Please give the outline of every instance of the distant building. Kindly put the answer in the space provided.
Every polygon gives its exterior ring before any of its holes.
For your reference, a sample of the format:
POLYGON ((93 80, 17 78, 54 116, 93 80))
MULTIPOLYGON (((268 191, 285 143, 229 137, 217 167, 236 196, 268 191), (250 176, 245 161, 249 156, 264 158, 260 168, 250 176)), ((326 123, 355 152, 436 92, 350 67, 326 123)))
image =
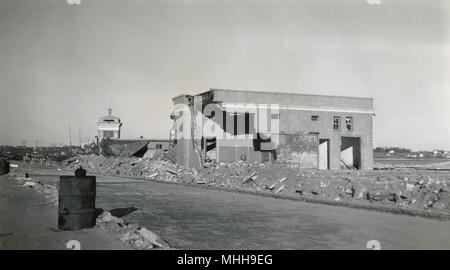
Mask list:
POLYGON ((177 162, 187 167, 198 167, 205 161, 227 162, 242 160, 253 162, 272 162, 290 164, 301 168, 332 169, 373 169, 372 119, 374 115, 373 102, 372 98, 311 95, 287 93, 240 91, 212 89, 206 92, 193 96, 189 95, 181 95, 173 98, 174 107, 171 116, 174 122, 170 137, 174 140, 177 162))
POLYGON ((105 138, 118 139, 120 138, 120 132, 122 124, 120 118, 117 117, 112 115, 112 109, 108 109, 108 115, 106 116, 101 117, 97 123, 98 129, 98 137, 100 141, 105 138))

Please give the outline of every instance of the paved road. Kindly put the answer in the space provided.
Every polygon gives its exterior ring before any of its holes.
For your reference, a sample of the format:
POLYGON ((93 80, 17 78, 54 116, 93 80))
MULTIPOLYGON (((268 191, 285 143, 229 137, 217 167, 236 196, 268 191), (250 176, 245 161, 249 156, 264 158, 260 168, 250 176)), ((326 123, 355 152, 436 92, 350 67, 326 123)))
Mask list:
MULTIPOLYGON (((134 206, 141 209, 127 216, 127 220, 140 223, 166 239, 176 247, 183 249, 365 249, 368 240, 379 240, 382 249, 450 249, 450 222, 356 209, 261 197, 257 196, 208 190, 192 187, 142 181, 116 177, 97 177, 97 206, 107 209, 134 206)), ((57 177, 40 177, 43 181, 55 182, 57 177)))

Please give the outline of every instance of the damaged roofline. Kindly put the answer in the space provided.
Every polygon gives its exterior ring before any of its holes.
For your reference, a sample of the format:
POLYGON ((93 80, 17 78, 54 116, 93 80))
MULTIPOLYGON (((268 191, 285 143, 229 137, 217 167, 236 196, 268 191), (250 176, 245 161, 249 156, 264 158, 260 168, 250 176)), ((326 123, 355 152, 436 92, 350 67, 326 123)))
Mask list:
MULTIPOLYGON (((360 109, 346 108, 342 109, 342 108, 320 107, 297 106, 286 105, 279 105, 278 108, 280 110, 290 110, 311 111, 318 111, 337 112, 352 113, 356 113, 373 114, 375 117, 375 110, 373 109, 368 110, 360 109)), ((258 104, 248 104, 226 103, 222 103, 222 106, 226 108, 250 108, 254 109, 258 108, 258 104)), ((265 104, 260 104, 263 105, 267 105, 265 104)))
POLYGON ((218 91, 235 92, 241 92, 245 93, 246 92, 251 93, 270 94, 274 94, 295 95, 307 96, 328 97, 333 97, 350 98, 355 99, 372 100, 373 102, 373 98, 367 97, 344 96, 336 95, 331 95, 311 94, 298 93, 290 92, 284 92, 264 91, 243 90, 231 89, 233 90, 227 89, 211 88, 207 91, 203 92, 198 95, 200 95, 204 94, 208 92, 218 91))

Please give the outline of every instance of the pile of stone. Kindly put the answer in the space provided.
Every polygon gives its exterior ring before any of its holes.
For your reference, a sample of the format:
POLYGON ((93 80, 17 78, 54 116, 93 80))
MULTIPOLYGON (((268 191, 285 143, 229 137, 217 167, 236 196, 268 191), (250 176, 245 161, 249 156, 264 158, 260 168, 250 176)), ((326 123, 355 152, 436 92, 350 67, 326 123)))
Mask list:
POLYGON ((138 224, 129 224, 121 218, 116 217, 112 215, 109 211, 105 211, 97 217, 96 222, 96 226, 106 230, 110 232, 115 233, 120 240, 127 245, 135 249, 139 249, 143 250, 148 249, 169 249, 170 247, 167 241, 164 240, 160 237, 154 233, 138 224))
POLYGON ((89 156, 78 156, 65 162, 66 168, 73 169, 81 165, 91 173, 107 175, 117 175, 157 181, 181 183, 222 188, 236 190, 242 190, 308 198, 317 198, 340 202, 350 202, 363 201, 378 204, 427 210, 450 211, 450 195, 448 187, 448 179, 440 173, 439 178, 433 178, 428 175, 421 175, 416 172, 401 171, 389 172, 380 170, 376 171, 339 171, 335 172, 311 170, 288 167, 282 164, 262 164, 239 161, 228 163, 207 163, 202 170, 185 169, 169 161, 158 159, 128 158, 112 158, 93 155, 89 156))
POLYGON ((58 204, 58 190, 56 186, 46 184, 42 184, 39 180, 29 177, 27 173, 25 176, 20 176, 16 173, 14 173, 9 175, 11 178, 16 180, 22 186, 28 188, 30 188, 38 192, 38 193, 43 194, 46 200, 49 204, 57 206, 58 204))

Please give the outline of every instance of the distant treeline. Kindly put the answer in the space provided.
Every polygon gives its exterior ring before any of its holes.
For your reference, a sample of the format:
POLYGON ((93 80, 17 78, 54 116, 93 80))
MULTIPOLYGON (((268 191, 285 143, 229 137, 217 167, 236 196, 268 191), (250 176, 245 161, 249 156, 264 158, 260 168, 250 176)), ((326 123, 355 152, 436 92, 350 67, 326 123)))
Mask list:
POLYGON ((376 152, 386 153, 392 150, 396 153, 410 153, 412 152, 411 149, 404 148, 398 147, 377 147, 373 150, 376 152))

